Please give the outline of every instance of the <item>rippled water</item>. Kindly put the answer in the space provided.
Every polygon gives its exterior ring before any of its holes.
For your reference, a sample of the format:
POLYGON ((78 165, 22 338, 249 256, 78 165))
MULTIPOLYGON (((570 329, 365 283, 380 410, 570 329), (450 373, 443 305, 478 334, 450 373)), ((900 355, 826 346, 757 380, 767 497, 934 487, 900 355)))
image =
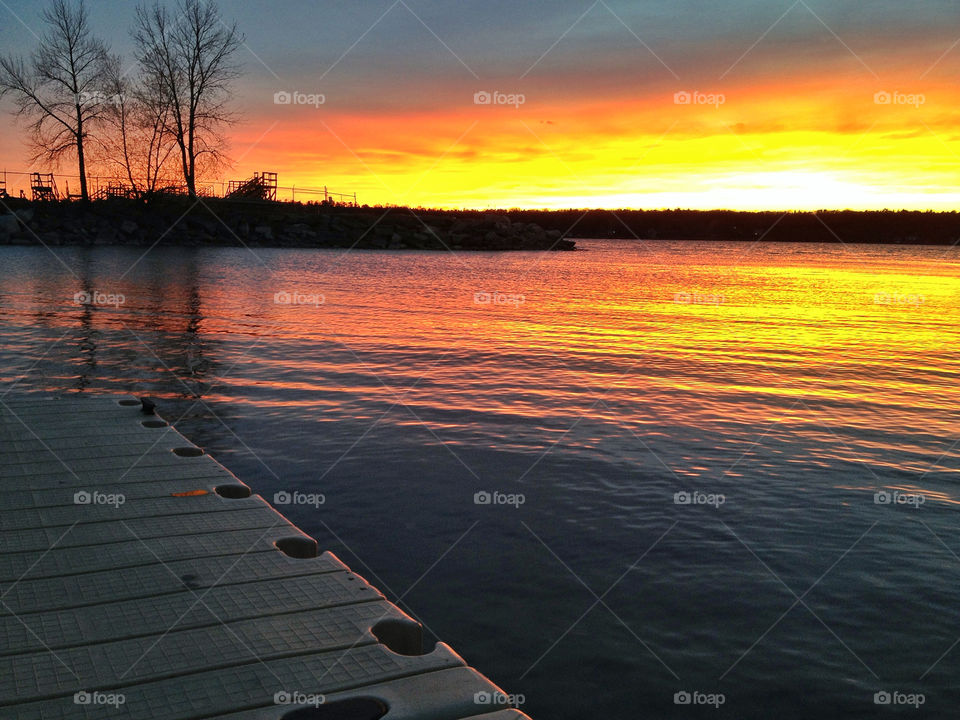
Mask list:
POLYGON ((78 249, 0 248, 0 392, 149 394, 160 398, 163 415, 268 499, 281 489, 323 492, 325 505, 284 507, 285 514, 386 592, 510 693, 522 694, 533 718, 638 717, 875 717, 875 692, 924 693, 924 712, 948 716, 956 705, 960 630, 960 447, 960 251, 945 248, 581 241, 587 252, 483 254, 216 249, 78 249), (675 705, 675 692, 723 693, 720 710, 675 705), (474 504, 476 492, 525 496, 522 506, 474 504), (86 293, 95 304, 77 304, 75 294, 86 293))

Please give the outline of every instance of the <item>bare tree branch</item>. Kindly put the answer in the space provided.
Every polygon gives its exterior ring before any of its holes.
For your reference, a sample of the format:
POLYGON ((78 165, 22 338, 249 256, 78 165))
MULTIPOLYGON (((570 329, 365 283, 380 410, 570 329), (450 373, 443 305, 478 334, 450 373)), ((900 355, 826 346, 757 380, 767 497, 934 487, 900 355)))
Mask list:
POLYGON ((12 94, 16 109, 16 114, 28 122, 34 161, 43 160, 58 164, 64 156, 75 154, 78 165, 82 199, 88 201, 86 143, 98 131, 106 109, 102 89, 108 57, 106 45, 91 34, 85 3, 81 0, 71 7, 65 0, 53 0, 42 16, 48 27, 41 40, 40 47, 32 53, 28 63, 21 57, 7 56, 0 57, 0 97, 12 94))
POLYGON ((172 134, 179 151, 183 179, 191 196, 196 196, 198 161, 202 156, 223 159, 226 143, 218 128, 235 122, 236 118, 227 108, 232 83, 239 75, 239 69, 232 58, 243 40, 235 24, 224 24, 214 0, 179 0, 176 17, 172 19, 166 8, 157 3, 150 7, 138 7, 134 36, 138 48, 137 57, 145 83, 161 93, 169 109, 163 120, 166 131, 172 134))

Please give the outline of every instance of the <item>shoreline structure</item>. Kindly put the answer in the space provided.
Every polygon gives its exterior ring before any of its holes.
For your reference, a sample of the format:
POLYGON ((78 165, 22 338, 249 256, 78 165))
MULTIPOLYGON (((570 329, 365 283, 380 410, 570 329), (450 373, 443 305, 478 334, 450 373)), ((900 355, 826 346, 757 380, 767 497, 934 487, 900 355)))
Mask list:
POLYGON ((106 199, 88 203, 9 200, 4 203, 12 212, 0 215, 0 245, 43 245, 232 246, 414 250, 523 250, 542 251, 575 249, 575 241, 565 239, 560 230, 546 230, 536 223, 515 221, 499 212, 460 214, 406 208, 375 208, 332 205, 240 201, 211 198, 162 198, 147 202, 127 199, 106 199))

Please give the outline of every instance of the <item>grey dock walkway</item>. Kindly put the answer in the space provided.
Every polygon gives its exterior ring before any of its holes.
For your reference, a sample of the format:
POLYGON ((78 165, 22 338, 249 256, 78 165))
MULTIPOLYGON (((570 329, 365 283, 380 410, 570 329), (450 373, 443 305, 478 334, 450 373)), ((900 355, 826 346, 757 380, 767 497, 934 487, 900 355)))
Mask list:
POLYGON ((109 718, 140 720, 376 720, 517 720, 528 716, 505 705, 507 696, 442 642, 423 653, 421 626, 329 552, 318 553, 316 544, 239 480, 157 416, 144 414, 137 399, 104 397, 52 400, 6 397, 0 400, 0 717, 4 720, 83 720, 109 718))

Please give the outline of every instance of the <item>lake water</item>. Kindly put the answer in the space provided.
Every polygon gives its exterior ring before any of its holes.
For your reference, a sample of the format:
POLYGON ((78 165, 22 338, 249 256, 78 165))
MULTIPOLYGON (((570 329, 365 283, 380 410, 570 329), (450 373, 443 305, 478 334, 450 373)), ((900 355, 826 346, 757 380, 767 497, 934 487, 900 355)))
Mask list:
POLYGON ((874 693, 889 692, 892 703, 924 701, 919 714, 950 716, 960 698, 960 513, 960 251, 944 248, 585 240, 585 252, 484 254, 246 249, 0 248, 0 392, 133 393, 157 396, 162 414, 267 499, 282 491, 324 493, 323 506, 287 505, 283 513, 401 605, 509 693, 522 694, 533 719, 612 717, 877 717, 874 693))

